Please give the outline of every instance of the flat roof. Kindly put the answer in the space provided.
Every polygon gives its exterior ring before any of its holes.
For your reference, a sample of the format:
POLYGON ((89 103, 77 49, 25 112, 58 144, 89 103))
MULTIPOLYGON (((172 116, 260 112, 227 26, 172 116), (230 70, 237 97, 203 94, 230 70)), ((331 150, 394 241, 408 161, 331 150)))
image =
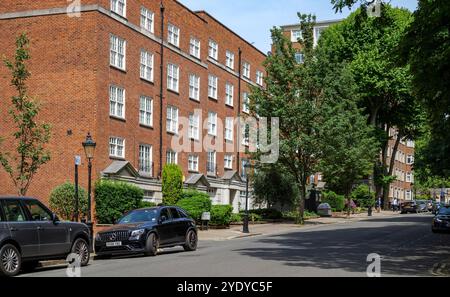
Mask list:
MULTIPOLYGON (((333 24, 338 23, 344 20, 345 19, 330 19, 332 20, 328 20, 316 21, 315 27, 316 26, 325 25, 329 24, 333 24)), ((282 28, 292 28, 297 27, 301 24, 299 23, 294 24, 283 25, 279 26, 282 28)))

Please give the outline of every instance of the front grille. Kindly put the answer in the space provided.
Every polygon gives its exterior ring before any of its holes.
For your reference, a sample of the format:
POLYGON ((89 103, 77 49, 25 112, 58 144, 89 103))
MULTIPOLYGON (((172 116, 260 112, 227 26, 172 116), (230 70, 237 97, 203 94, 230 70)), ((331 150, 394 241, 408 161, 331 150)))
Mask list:
POLYGON ((129 239, 129 231, 112 231, 114 232, 109 232, 101 233, 100 236, 101 241, 107 242, 124 241, 129 239))

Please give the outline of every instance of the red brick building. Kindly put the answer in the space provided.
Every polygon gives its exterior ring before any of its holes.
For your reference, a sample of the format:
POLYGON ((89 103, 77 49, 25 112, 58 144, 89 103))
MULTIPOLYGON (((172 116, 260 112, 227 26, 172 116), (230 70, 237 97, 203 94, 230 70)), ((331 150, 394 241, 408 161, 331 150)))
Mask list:
MULTIPOLYGON (((75 155, 83 156, 80 171, 80 184, 87 188, 87 165, 81 144, 89 131, 98 145, 93 163, 94 180, 103 176, 132 182, 143 188, 147 199, 159 202, 161 198, 160 171, 166 163, 176 163, 182 168, 186 185, 191 185, 210 193, 214 204, 232 204, 236 210, 244 207, 245 185, 241 177, 246 154, 238 153, 238 147, 242 147, 242 132, 238 125, 232 125, 225 118, 235 118, 247 111, 247 97, 251 86, 262 86, 264 54, 204 11, 194 12, 175 0, 163 0, 163 13, 158 0, 83 0, 78 7, 65 0, 30 1, 4 0, 0 2, 0 29, 1 54, 13 58, 15 38, 22 32, 26 32, 31 42, 31 59, 28 65, 32 75, 28 82, 30 94, 41 100, 42 109, 39 119, 52 125, 52 136, 48 148, 51 152, 51 161, 40 169, 27 193, 47 202, 51 189, 66 181, 73 181, 75 155), (183 131, 187 131, 187 143, 193 152, 176 152, 172 144, 183 138, 183 131), (222 138, 228 138, 222 148, 202 144, 206 142, 219 143, 222 138), (201 147, 194 152, 194 146, 201 147)), ((13 145, 7 141, 11 137, 12 127, 8 111, 14 90, 10 85, 10 74, 5 67, 0 67, 0 135, 7 139, 1 146, 1 150, 13 150, 13 145)), ((0 194, 15 194, 15 190, 5 171, 0 169, 0 194)))

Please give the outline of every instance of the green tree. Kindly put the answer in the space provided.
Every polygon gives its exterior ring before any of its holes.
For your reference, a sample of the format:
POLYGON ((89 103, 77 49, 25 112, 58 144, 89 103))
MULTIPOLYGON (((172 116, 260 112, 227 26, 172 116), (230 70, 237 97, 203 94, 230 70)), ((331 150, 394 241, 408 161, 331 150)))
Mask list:
POLYGON ((278 162, 294 179, 300 195, 299 204, 299 218, 298 223, 304 223, 304 213, 307 181, 309 176, 315 172, 315 168, 320 158, 320 151, 318 151, 318 132, 320 128, 320 109, 321 103, 320 90, 316 89, 315 79, 309 65, 314 63, 313 52, 312 28, 315 22, 315 16, 299 14, 303 37, 304 54, 305 58, 303 64, 298 64, 295 59, 295 51, 292 47, 291 42, 284 36, 278 27, 271 30, 274 50, 273 54, 268 56, 264 63, 267 73, 265 79, 266 89, 253 88, 250 97, 252 114, 270 118, 276 117, 280 119, 279 128, 279 136, 280 142, 278 162))
MULTIPOLYGON (((75 186, 69 182, 67 182, 61 185, 60 185, 53 189, 50 195, 49 204, 50 208, 60 217, 64 220, 74 220, 75 210, 75 186)), ((87 204, 87 191, 79 186, 78 192, 79 206, 79 212, 82 218, 87 215, 88 202, 87 204)))
POLYGON ((164 166, 162 174, 162 186, 163 200, 163 204, 168 205, 175 205, 182 198, 183 192, 183 187, 182 172, 179 166, 175 164, 168 164, 164 166))
MULTIPOLYGON (((417 103, 416 97, 412 94, 411 77, 408 65, 398 66, 395 53, 403 35, 412 20, 411 13, 405 9, 392 8, 389 4, 383 4, 380 17, 369 17, 365 8, 360 8, 342 22, 330 27, 322 34, 317 51, 318 58, 336 63, 344 62, 351 71, 357 88, 357 92, 360 99, 359 106, 363 108, 368 117, 368 121, 373 127, 377 142, 373 142, 382 153, 380 161, 374 162, 374 171, 377 175, 374 179, 377 183, 377 195, 383 192, 386 198, 388 194, 389 185, 394 179, 392 167, 387 161, 387 151, 389 140, 393 137, 388 134, 390 128, 397 128, 399 132, 398 137, 398 143, 401 139, 416 138, 421 121, 420 113, 416 111, 421 108, 417 103)), ((357 1, 333 1, 337 8, 341 9, 357 1)), ((395 155, 398 145, 394 146, 393 156, 395 155)), ((386 205, 389 200, 384 198, 386 205)), ((362 1, 364 5, 368 2, 362 1)))
POLYGON ((440 0, 419 0, 417 10, 413 13, 414 19, 403 38, 402 42, 399 47, 399 57, 402 64, 409 64, 411 69, 414 90, 427 110, 429 130, 428 141, 425 148, 427 152, 422 157, 424 164, 431 175, 437 175, 445 177, 450 175, 450 136, 448 132, 450 128, 450 34, 449 26, 450 14, 450 1, 440 0))
POLYGON ((253 194, 255 197, 255 204, 266 204, 268 208, 278 205, 284 208, 284 206, 291 206, 296 204, 296 199, 298 196, 298 191, 296 187, 294 187, 295 181, 290 174, 286 172, 279 166, 270 164, 270 165, 260 167, 252 178, 253 188, 253 194))
POLYGON ((26 83, 31 74, 28 69, 26 63, 30 59, 29 48, 29 40, 24 32, 16 39, 16 48, 15 57, 13 61, 4 58, 4 63, 10 71, 12 75, 11 85, 16 89, 18 94, 12 97, 12 107, 9 111, 16 129, 13 134, 14 144, 17 144, 15 152, 0 152, 0 163, 4 169, 8 174, 17 190, 18 194, 22 196, 26 195, 28 189, 33 179, 39 168, 50 160, 50 153, 44 148, 50 137, 50 126, 45 123, 38 123, 37 119, 40 109, 40 105, 37 100, 28 95, 28 89, 26 83))

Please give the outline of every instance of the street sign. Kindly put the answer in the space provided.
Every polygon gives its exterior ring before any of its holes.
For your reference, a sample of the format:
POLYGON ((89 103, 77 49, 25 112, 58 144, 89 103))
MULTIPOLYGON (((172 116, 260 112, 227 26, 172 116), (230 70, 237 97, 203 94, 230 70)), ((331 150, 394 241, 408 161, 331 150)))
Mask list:
POLYGON ((81 165, 81 156, 77 156, 79 155, 75 156, 75 165, 79 165, 77 166, 81 165))

